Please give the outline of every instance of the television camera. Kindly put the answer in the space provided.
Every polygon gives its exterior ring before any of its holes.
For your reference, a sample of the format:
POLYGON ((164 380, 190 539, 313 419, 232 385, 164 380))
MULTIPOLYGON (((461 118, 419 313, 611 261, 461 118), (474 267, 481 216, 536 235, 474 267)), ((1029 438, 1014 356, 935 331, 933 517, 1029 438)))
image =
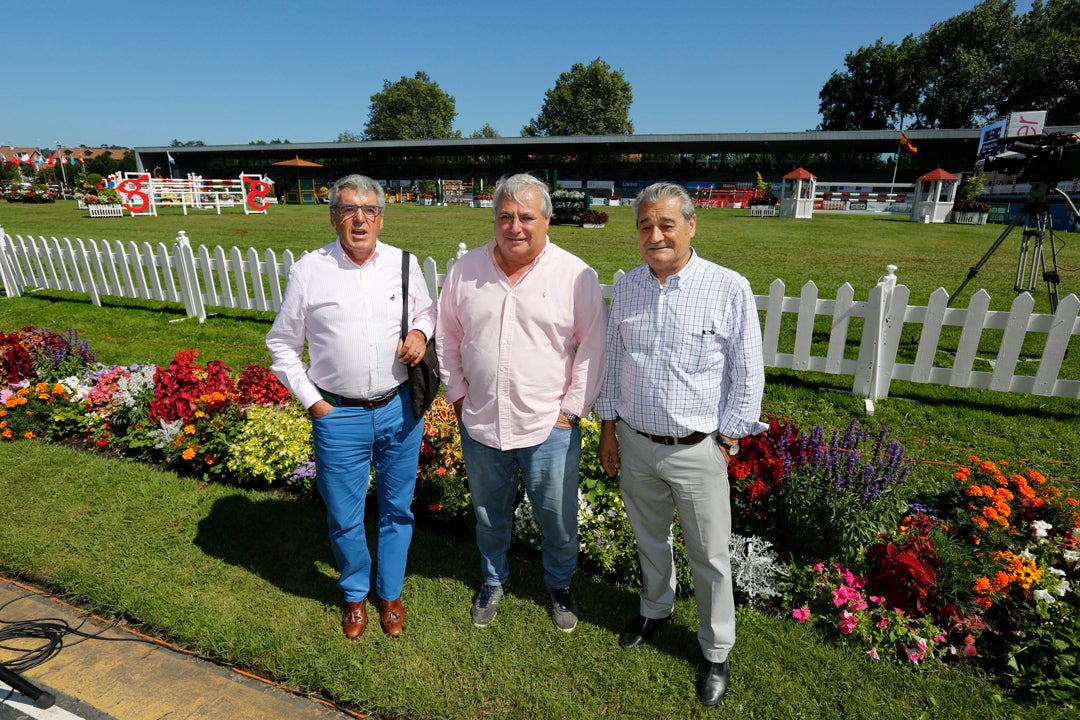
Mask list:
POLYGON ((967 276, 950 298, 950 303, 978 273, 1015 227, 1023 225, 1022 238, 1014 285, 1015 292, 1032 292, 1040 279, 1046 283, 1052 314, 1057 310, 1060 276, 1057 259, 1057 243, 1053 228, 1048 196, 1051 191, 1060 195, 1080 222, 1080 213, 1067 194, 1056 187, 1063 178, 1080 177, 1080 133, 1048 133, 1038 136, 1006 138, 1000 142, 1006 151, 986 159, 984 169, 1014 175, 1019 180, 1030 184, 1029 194, 1022 208, 979 261, 970 268, 967 276), (1049 238, 1049 268, 1045 254, 1044 241, 1049 238))

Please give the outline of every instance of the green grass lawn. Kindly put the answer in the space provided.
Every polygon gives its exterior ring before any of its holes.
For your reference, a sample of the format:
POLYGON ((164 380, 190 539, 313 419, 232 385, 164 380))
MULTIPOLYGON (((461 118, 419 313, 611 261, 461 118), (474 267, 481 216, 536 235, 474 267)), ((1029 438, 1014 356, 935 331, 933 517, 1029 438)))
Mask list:
MULTIPOLYGON (((197 651, 228 659, 300 688, 322 690, 347 705, 379 717, 706 717, 693 698, 696 611, 690 601, 677 604, 677 623, 641 652, 620 651, 615 636, 637 607, 633 592, 582 578, 575 585, 584 618, 575 634, 558 633, 545 616, 539 566, 526 556, 514 560, 514 585, 495 622, 483 632, 472 627, 467 608, 479 575, 472 541, 422 529, 416 536, 405 591, 408 630, 400 642, 391 642, 373 626, 358 644, 345 641, 321 510, 301 499, 191 481, 166 472, 37 442, 0 443, 0 569, 40 583, 91 609, 124 616, 197 651)), ((742 608, 739 617, 739 642, 733 654, 733 686, 720 711, 732 718, 1070 717, 1068 709, 1015 704, 975 671, 921 672, 874 663, 843 652, 792 622, 742 608)), ((863 299, 889 262, 920 304, 939 286, 951 292, 1003 229, 999 226, 920 225, 898 218, 826 215, 799 221, 748 217, 748 211, 709 210, 701 212, 695 244, 702 255, 743 272, 760 295, 779 277, 793 296, 810 280, 828 297, 847 281, 863 299)), ((1080 404, 1069 400, 894 382, 891 399, 879 403, 870 424, 886 424, 916 462, 911 482, 939 483, 970 455, 1027 462, 1047 474, 1076 480, 1080 446, 1075 440, 1080 404)), ((233 368, 269 362, 262 340, 273 317, 268 313, 221 311, 200 325, 175 305, 114 299, 96 308, 82 295, 38 291, 21 298, 0 298, 0 331, 35 325, 58 331, 76 327, 104 363, 168 362, 177 349, 198 348, 201 362, 220 358, 233 368)), ((333 239, 326 207, 272 207, 268 216, 169 210, 154 218, 88 218, 70 202, 47 206, 2 205, 0 225, 7 233, 169 243, 181 229, 197 244, 303 250, 333 239)), ((463 241, 471 249, 491 238, 490 210, 390 205, 382 239, 443 263, 463 241)), ((844 427, 851 417, 864 417, 862 399, 846 394, 851 378, 770 369, 764 411, 810 426, 844 427)), ((611 220, 603 230, 553 226, 552 239, 590 262, 604 282, 639 263, 631 210, 607 207, 611 220)), ((1012 302, 1016 247, 1003 247, 972 285, 987 288, 996 310, 1012 302)), ((1060 263, 1076 267, 1075 251, 1066 248, 1060 263)), ((1074 276, 1066 274, 1061 293, 1075 292, 1074 276)), ((1047 311, 1046 292, 1039 291, 1036 310, 1047 311)))

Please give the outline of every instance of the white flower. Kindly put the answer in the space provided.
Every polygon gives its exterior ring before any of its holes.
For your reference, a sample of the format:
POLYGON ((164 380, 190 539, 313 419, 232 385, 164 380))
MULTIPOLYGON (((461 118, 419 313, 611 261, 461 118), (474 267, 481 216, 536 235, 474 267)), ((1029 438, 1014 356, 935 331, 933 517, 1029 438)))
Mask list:
POLYGON ((1063 550, 1063 559, 1070 565, 1074 564, 1080 560, 1080 551, 1074 550, 1063 550))
POLYGON ((1057 586, 1055 590, 1059 597, 1063 597, 1070 591, 1071 587, 1070 583, 1066 580, 1062 580, 1057 586))
POLYGON ((1046 603, 1047 604, 1052 604, 1057 601, 1050 592, 1044 589, 1040 588, 1034 591, 1034 595, 1035 599, 1046 603))
POLYGON ((1048 531, 1054 527, 1050 523, 1040 520, 1034 520, 1031 525, 1035 528, 1035 536, 1038 538, 1046 538, 1048 535, 1048 531))

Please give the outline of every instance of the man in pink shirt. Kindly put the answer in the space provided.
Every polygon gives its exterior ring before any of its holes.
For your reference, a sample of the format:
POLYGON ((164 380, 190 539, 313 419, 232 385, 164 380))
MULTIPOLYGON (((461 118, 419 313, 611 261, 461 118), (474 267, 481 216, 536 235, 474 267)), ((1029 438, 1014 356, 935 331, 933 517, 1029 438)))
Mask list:
POLYGON ((461 430, 463 454, 477 522, 476 532, 483 582, 472 605, 472 622, 483 628, 493 619, 510 574, 507 553, 511 540, 514 504, 520 476, 541 530, 544 579, 552 598, 551 615, 556 627, 568 633, 577 626, 577 608, 569 589, 577 561, 578 476, 581 447, 580 416, 588 414, 599 392, 605 366, 606 311, 596 273, 580 259, 551 243, 547 236, 553 206, 545 183, 524 173, 505 179, 494 192, 495 239, 461 258, 451 268, 441 292, 436 339, 446 397, 454 404, 461 430))

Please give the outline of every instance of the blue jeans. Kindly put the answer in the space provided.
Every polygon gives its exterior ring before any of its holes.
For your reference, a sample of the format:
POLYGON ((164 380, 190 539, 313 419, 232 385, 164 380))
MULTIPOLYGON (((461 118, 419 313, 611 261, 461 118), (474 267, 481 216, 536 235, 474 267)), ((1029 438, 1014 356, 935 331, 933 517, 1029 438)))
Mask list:
POLYGON ((408 389, 404 385, 396 397, 381 408, 336 407, 327 415, 312 420, 318 490, 326 505, 331 547, 340 573, 339 587, 348 602, 358 602, 367 597, 372 585, 372 562, 364 527, 365 503, 370 481, 370 470, 374 463, 378 515, 377 566, 374 582, 379 599, 396 600, 401 596, 408 553, 415 523, 411 507, 413 498, 424 423, 413 416, 408 389))
POLYGON ((502 451, 473 441, 459 421, 460 433, 468 483, 477 520, 476 537, 481 559, 481 574, 486 585, 503 585, 509 580, 508 550, 510 546, 513 526, 513 510, 520 476, 541 530, 541 544, 544 581, 549 587, 560 589, 570 585, 576 566, 578 550, 577 519, 579 467, 581 451, 581 432, 579 427, 567 428, 553 427, 549 437, 538 446, 502 451))

